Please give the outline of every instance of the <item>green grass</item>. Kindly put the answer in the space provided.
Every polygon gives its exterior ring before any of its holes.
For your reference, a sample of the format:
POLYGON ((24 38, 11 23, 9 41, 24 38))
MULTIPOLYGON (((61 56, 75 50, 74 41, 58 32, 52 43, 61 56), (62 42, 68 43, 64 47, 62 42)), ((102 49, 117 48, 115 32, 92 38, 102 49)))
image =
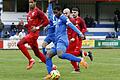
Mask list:
MULTIPOLYGON (((65 60, 62 60, 57 58, 53 58, 53 63, 57 65, 59 70, 61 74, 61 79, 59 80, 120 80, 120 49, 95 49, 93 50, 94 54, 94 61, 91 63, 89 59, 90 58, 86 58, 89 64, 89 68, 87 69, 85 69, 81 67, 81 73, 79 74, 75 74, 71 73, 72 69, 72 67, 69 61, 65 60)), ((30 49, 31 54, 36 61, 36 63, 31 70, 26 70, 27 60, 22 54, 19 50, 0 50, 0 80, 42 80, 42 79, 47 73, 47 71, 44 63, 40 63, 38 62, 38 58, 36 58, 31 50, 30 49)), ((86 49, 87 52, 90 49, 86 49)))

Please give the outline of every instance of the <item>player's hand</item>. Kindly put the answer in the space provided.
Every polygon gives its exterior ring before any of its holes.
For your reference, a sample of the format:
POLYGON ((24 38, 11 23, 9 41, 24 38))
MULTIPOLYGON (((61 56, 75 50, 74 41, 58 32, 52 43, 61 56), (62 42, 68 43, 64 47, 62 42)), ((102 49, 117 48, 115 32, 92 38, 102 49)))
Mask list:
POLYGON ((83 40, 85 40, 85 36, 82 34, 78 36, 83 40))
POLYGON ((42 27, 42 24, 36 27, 34 25, 31 30, 32 32, 36 32, 38 30, 42 27))
POLYGON ((33 32, 35 32, 39 29, 36 29, 35 25, 31 30, 33 32))
POLYGON ((71 38, 70 41, 70 42, 74 42, 75 40, 75 38, 71 38))
POLYGON ((81 40, 86 40, 86 36, 83 36, 85 37, 81 40))

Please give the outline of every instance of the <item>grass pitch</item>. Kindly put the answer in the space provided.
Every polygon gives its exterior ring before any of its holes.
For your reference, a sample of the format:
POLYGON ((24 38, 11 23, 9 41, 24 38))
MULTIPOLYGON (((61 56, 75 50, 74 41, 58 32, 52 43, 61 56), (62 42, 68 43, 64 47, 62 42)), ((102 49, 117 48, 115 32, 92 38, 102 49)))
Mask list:
MULTIPOLYGON (((88 70, 81 67, 81 71, 80 74, 74 74, 70 72, 73 70, 73 69, 69 61, 65 60, 62 60, 55 57, 53 59, 53 63, 57 65, 59 70, 61 74, 61 76, 60 80, 120 80, 120 49, 93 49, 94 55, 94 60, 91 64, 91 62, 88 57, 86 59, 89 64, 88 70)), ((19 50, 0 50, 0 80, 42 80, 42 79, 47 73, 47 71, 44 63, 39 63, 39 59, 35 57, 32 51, 30 49, 30 52, 33 57, 36 61, 36 62, 32 69, 30 70, 26 70, 26 66, 28 63, 28 61, 27 60, 19 50)), ((90 49, 84 49, 87 51, 90 49)))

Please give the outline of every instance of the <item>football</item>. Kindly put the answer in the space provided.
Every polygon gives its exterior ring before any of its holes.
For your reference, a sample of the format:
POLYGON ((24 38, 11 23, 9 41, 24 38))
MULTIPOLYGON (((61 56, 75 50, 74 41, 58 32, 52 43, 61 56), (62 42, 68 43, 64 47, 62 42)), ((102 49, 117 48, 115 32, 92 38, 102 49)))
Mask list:
POLYGON ((51 80, 59 80, 60 76, 60 72, 56 69, 57 70, 52 70, 50 74, 51 74, 51 80))

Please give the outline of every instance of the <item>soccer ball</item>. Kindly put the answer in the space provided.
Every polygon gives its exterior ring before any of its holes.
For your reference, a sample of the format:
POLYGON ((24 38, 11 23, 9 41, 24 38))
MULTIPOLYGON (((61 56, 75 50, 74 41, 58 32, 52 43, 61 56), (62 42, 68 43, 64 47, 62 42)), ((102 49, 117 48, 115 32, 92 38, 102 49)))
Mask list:
POLYGON ((57 70, 52 70, 50 74, 51 74, 51 80, 59 80, 60 76, 60 72, 56 69, 57 70))

